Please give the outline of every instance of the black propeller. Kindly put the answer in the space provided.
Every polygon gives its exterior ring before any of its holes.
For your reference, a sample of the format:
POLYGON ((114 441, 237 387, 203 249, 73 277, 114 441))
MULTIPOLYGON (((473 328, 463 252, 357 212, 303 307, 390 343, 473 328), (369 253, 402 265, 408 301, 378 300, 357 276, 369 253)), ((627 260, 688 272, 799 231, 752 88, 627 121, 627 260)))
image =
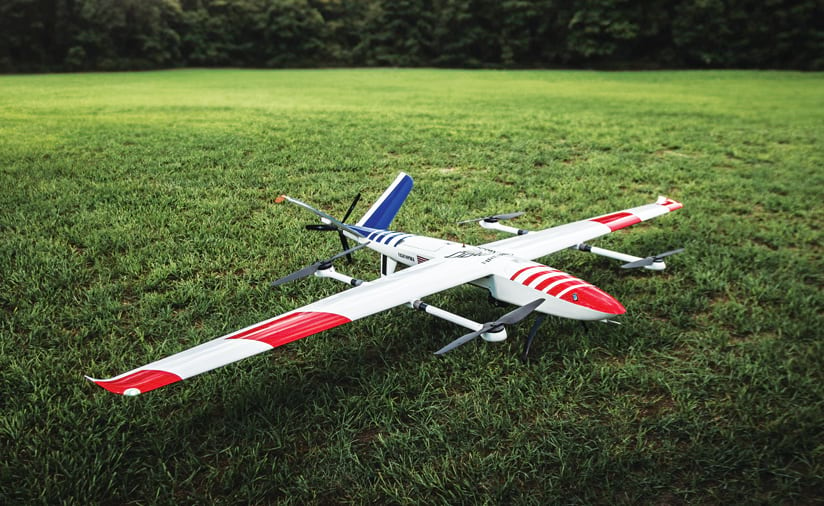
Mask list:
POLYGON ((457 224, 463 224, 477 222, 481 221, 492 222, 496 222, 502 220, 506 220, 515 218, 521 216, 525 214, 525 212, 516 212, 512 213, 502 214, 461 221, 457 224))
POLYGON ((629 269, 638 268, 648 266, 653 264, 653 263, 662 261, 665 257, 682 252, 686 248, 680 248, 673 250, 669 251, 653 256, 649 256, 645 258, 635 261, 627 263, 621 266, 622 268, 629 269))
POLYGON ((516 309, 504 315, 495 321, 483 324, 482 328, 474 332, 465 335, 455 340, 434 353, 439 355, 443 354, 451 350, 468 342, 484 333, 492 331, 497 332, 503 329, 504 326, 518 323, 526 317, 545 301, 542 297, 526 305, 516 309))
MULTIPOLYGON (((343 250, 345 251, 349 250, 349 242, 341 229, 331 224, 308 224, 304 226, 306 230, 315 231, 337 231, 341 244, 343 250)), ((361 194, 358 193, 340 222, 345 223, 361 198, 361 194)), ((350 264, 352 260, 351 254, 346 254, 347 260, 350 264)))
POLYGON ((316 262, 310 265, 292 273, 271 283, 270 286, 275 287, 285 283, 310 276, 319 270, 330 268, 335 260, 341 257, 351 255, 351 253, 366 246, 366 244, 360 244, 360 245, 344 251, 328 259, 316 262))

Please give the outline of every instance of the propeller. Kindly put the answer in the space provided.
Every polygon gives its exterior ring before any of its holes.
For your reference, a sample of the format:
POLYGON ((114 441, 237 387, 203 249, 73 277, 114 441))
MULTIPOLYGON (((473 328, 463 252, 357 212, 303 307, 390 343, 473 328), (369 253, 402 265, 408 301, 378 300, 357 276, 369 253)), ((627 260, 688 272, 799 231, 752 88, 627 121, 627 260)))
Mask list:
POLYGON ((362 248, 366 247, 366 244, 362 244, 339 253, 328 259, 319 261, 312 264, 290 274, 275 281, 270 284, 271 287, 275 287, 285 283, 310 276, 319 270, 330 268, 335 260, 341 257, 351 255, 351 253, 362 248))
POLYGON ((669 251, 653 256, 649 256, 645 258, 635 261, 627 263, 621 266, 622 268, 629 269, 643 267, 651 265, 656 262, 660 262, 665 257, 679 253, 685 250, 685 248, 680 248, 673 250, 669 251))
POLYGON ((497 320, 492 322, 484 323, 481 329, 463 336, 457 339, 435 352, 435 354, 440 355, 460 346, 483 334, 491 331, 496 332, 502 330, 504 326, 518 323, 526 317, 545 301, 542 297, 526 305, 516 309, 504 315, 497 320))
POLYGON ((512 213, 502 214, 461 221, 457 223, 460 224, 472 223, 481 221, 492 222, 496 222, 502 220, 506 220, 515 218, 521 216, 525 214, 525 212, 516 212, 512 213))
MULTIPOLYGON (((343 250, 345 251, 349 250, 349 243, 347 238, 344 234, 342 229, 331 224, 308 224, 304 226, 306 230, 315 231, 337 231, 341 244, 343 250)), ((345 223, 361 198, 361 194, 359 192, 355 197, 347 211, 340 221, 341 223, 345 223)), ((347 260, 350 264, 352 260, 351 254, 346 254, 347 260)))

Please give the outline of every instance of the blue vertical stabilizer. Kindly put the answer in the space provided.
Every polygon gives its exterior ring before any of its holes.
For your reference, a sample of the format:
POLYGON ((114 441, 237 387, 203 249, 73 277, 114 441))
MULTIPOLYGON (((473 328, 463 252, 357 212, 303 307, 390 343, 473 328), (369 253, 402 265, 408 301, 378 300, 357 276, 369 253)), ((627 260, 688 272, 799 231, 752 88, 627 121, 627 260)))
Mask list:
POLYGON ((356 225, 376 229, 387 229, 398 212, 413 186, 413 181, 412 177, 405 173, 401 172, 395 180, 372 206, 356 225))

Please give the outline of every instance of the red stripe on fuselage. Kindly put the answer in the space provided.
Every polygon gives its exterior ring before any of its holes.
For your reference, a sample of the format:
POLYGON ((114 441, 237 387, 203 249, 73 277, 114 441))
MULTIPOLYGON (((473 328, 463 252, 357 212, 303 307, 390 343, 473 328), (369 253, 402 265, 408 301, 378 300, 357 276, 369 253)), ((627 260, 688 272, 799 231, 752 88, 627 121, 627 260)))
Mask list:
POLYGON ((568 274, 558 271, 556 275, 550 277, 538 284, 535 288, 537 290, 542 291, 548 286, 563 279, 573 277, 568 274))
POLYGON ((613 231, 641 222, 641 219, 631 213, 625 212, 620 212, 589 220, 607 225, 612 232, 613 231))
POLYGON ((556 296, 566 288, 572 286, 576 284, 581 284, 586 283, 578 278, 570 278, 553 286, 549 289, 547 293, 553 296, 556 296))
POLYGON ((556 272, 558 271, 549 270, 545 270, 547 271, 543 271, 533 274, 532 274, 521 283, 527 286, 528 286, 533 282, 540 277, 544 275, 551 274, 552 272, 556 272))
POLYGON ((546 266, 541 265, 537 264, 539 265, 534 265, 523 268, 517 271, 510 279, 510 280, 514 280, 521 274, 526 271, 530 269, 541 268, 546 268, 546 266))
POLYGON ((245 330, 228 338, 229 339, 244 339, 260 341, 270 345, 276 347, 307 336, 350 322, 350 319, 340 315, 322 312, 298 312, 245 330))
POLYGON ((96 384, 114 393, 123 394, 126 390, 137 389, 137 393, 143 393, 183 379, 179 376, 169 372, 157 370, 142 370, 114 380, 93 380, 96 384))

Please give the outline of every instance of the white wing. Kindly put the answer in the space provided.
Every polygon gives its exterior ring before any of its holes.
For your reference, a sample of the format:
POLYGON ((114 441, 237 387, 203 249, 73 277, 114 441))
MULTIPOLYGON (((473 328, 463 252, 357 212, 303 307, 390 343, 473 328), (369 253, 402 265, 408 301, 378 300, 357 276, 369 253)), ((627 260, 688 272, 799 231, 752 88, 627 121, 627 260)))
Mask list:
POLYGON ((558 226, 543 230, 501 240, 483 245, 493 250, 510 253, 517 256, 529 259, 539 258, 607 234, 611 232, 667 213, 681 208, 683 204, 660 196, 657 202, 589 219, 558 226))
POLYGON ((111 392, 127 395, 135 395, 155 389, 323 331, 467 282, 473 281, 490 274, 489 268, 480 263, 458 259, 444 259, 429 261, 379 279, 373 282, 353 288, 173 355, 108 379, 87 378, 111 392))

